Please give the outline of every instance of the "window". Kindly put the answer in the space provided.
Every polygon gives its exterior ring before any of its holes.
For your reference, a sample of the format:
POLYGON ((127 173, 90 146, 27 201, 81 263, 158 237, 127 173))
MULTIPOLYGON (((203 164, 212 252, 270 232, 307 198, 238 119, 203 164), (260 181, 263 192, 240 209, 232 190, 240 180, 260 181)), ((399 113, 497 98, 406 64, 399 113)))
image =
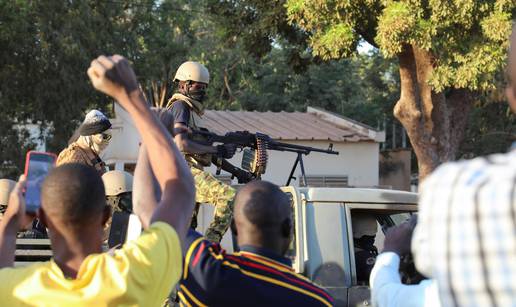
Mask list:
POLYGON ((362 285, 368 285, 369 277, 370 273, 375 261, 376 255, 383 250, 383 246, 386 230, 391 227, 402 223, 412 216, 409 211, 389 210, 353 209, 351 211, 351 221, 354 234, 362 238, 353 238, 353 246, 357 279, 357 284, 362 285))
MULTIPOLYGON (((336 176, 314 175, 309 175, 311 176, 306 176, 307 186, 314 187, 347 187, 348 185, 348 176, 336 176)), ((301 175, 299 175, 298 178, 301 178, 301 175)))

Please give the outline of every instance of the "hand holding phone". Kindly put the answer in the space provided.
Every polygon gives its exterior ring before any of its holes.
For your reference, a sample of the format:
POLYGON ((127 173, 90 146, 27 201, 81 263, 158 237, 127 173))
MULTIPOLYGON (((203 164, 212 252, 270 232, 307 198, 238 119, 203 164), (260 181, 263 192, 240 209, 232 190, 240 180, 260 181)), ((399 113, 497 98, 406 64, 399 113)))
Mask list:
POLYGON ((35 213, 41 205, 41 188, 43 181, 55 164, 57 158, 55 154, 43 152, 30 151, 27 153, 25 166, 26 186, 25 192, 26 210, 29 213, 35 213))

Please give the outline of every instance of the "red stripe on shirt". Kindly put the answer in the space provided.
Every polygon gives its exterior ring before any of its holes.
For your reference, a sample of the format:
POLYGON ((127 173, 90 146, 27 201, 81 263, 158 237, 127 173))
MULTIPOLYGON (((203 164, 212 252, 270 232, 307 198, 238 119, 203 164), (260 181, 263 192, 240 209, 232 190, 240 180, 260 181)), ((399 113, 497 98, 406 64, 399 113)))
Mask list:
POLYGON ((195 267, 198 262, 199 261, 206 244, 204 243, 206 242, 202 242, 201 245, 198 250, 196 254, 192 263, 191 264, 192 267, 195 267))
POLYGON ((310 284, 298 279, 294 279, 287 276, 282 272, 276 269, 252 262, 247 261, 231 255, 226 255, 226 258, 247 266, 255 268, 275 274, 279 275, 288 280, 292 282, 310 289, 315 292, 324 297, 330 302, 334 302, 333 301, 332 297, 328 295, 325 291, 310 284))

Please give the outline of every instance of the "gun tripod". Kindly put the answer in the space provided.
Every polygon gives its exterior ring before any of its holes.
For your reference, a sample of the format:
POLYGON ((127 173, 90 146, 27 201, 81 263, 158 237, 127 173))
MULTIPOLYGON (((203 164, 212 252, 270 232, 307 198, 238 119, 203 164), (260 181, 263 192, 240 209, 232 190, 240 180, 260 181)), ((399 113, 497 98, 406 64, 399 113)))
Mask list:
POLYGON ((305 170, 303 160, 303 153, 301 152, 297 152, 297 157, 291 170, 289 177, 287 181, 286 186, 289 186, 292 179, 296 180, 296 178, 294 175, 294 173, 299 163, 301 170, 301 175, 300 186, 302 187, 306 187, 307 185, 305 170))

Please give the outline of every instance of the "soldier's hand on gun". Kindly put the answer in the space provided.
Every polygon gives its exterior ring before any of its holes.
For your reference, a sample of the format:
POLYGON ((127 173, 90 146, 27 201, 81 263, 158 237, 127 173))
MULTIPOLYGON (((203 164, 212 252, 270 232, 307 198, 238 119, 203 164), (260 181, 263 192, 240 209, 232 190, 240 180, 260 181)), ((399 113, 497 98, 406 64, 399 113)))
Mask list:
POLYGON ((87 73, 94 87, 98 90, 114 98, 122 103, 123 99, 119 99, 124 95, 128 95, 138 89, 138 85, 135 74, 128 60, 119 55, 107 56, 102 55, 92 61, 88 70, 87 73))
POLYGON ((221 145, 218 145, 217 148, 217 156, 225 159, 229 159, 233 157, 236 152, 237 146, 236 144, 225 144, 221 145))

